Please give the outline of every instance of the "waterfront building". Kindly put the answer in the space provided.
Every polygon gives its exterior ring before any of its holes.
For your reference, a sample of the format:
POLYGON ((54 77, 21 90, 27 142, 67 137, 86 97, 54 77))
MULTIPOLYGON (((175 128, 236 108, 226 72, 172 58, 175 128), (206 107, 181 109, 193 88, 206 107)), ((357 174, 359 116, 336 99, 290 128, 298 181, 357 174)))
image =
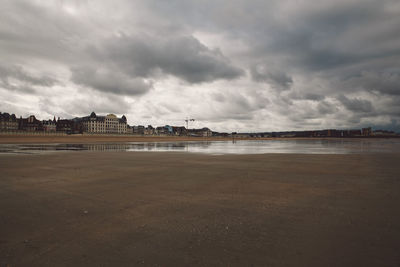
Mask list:
POLYGON ((55 118, 52 120, 44 120, 42 121, 43 129, 46 132, 56 132, 56 122, 55 118))
POLYGON ((187 134, 187 129, 185 127, 181 126, 174 126, 172 127, 173 131, 173 134, 177 136, 186 136, 187 134))
POLYGON ((372 131, 371 127, 367 127, 369 128, 362 128, 362 136, 371 136, 372 132, 372 131))
POLYGON ((0 131, 14 131, 18 130, 18 123, 15 114, 3 113, 0 112, 0 131))
POLYGON ((155 133, 155 129, 156 128, 152 127, 152 125, 148 125, 147 128, 145 128, 144 134, 147 135, 154 135, 155 133))
POLYGON ((61 119, 59 117, 56 123, 56 131, 59 132, 70 134, 74 133, 75 124, 74 121, 67 119, 61 119))
POLYGON ((127 125, 127 132, 125 133, 129 134, 133 134, 134 127, 129 125, 127 125))
POLYGON ((187 131, 189 136, 208 137, 210 137, 212 136, 212 132, 209 128, 205 127, 204 128, 198 129, 188 129, 187 131))
POLYGON ((155 132, 157 135, 173 135, 173 130, 172 126, 166 125, 165 126, 162 126, 156 127, 155 132))
POLYGON ((81 124, 83 132, 89 133, 108 134, 127 134, 127 120, 125 116, 123 116, 120 118, 113 114, 109 114, 105 116, 98 116, 93 112, 88 116, 74 119, 81 124))
POLYGON ((145 126, 139 125, 137 126, 133 126, 133 134, 142 135, 145 133, 145 126))
POLYGON ((371 135, 375 136, 384 137, 388 137, 399 136, 399 134, 397 134, 393 131, 385 130, 376 130, 374 131, 373 131, 371 135))
POLYGON ((24 118, 20 117, 21 118, 17 119, 18 125, 18 130, 31 132, 42 131, 43 131, 43 125, 41 121, 37 120, 35 116, 34 115, 30 115, 28 118, 24 118))

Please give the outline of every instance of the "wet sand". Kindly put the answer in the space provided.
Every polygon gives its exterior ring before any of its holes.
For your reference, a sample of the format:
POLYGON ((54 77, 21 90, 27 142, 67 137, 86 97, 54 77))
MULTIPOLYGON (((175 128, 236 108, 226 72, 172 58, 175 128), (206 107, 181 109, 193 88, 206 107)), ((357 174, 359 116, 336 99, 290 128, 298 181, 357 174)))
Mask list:
MULTIPOLYGON (((232 137, 200 137, 178 136, 147 136, 123 135, 119 136, 111 135, 66 135, 62 136, 52 135, 8 135, 2 134, 0 137, 0 144, 45 143, 74 143, 107 143, 130 142, 169 142, 192 141, 232 141, 232 137)), ((266 137, 262 138, 240 137, 235 137, 234 140, 326 140, 328 139, 337 140, 341 138, 303 138, 299 137, 293 138, 294 137, 288 138, 283 137, 275 138, 270 138, 266 137)), ((376 139, 380 139, 378 138, 369 138, 369 140, 376 139)), ((350 138, 354 140, 358 138, 350 138)))
POLYGON ((111 135, 82 135, 79 134, 75 135, 66 135, 62 136, 52 135, 0 135, 0 144, 8 144, 31 143, 106 143, 129 142, 160 142, 165 141, 169 142, 182 141, 201 141, 224 140, 232 140, 232 138, 214 137, 198 137, 176 136, 145 136, 123 135, 119 136, 111 135))
POLYGON ((228 155, 220 156, 177 153, 115 152, 62 152, 58 153, 27 155, 0 155, 0 266, 133 266, 139 265, 150 266, 400 266, 400 178, 400 154, 330 155, 279 154, 251 155, 228 155))

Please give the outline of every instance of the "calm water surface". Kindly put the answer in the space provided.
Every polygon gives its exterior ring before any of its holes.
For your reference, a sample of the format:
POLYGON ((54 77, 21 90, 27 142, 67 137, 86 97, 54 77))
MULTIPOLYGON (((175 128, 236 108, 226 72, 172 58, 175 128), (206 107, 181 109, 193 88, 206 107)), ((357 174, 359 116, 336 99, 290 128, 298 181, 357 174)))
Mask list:
POLYGON ((328 140, 247 140, 231 142, 233 141, 211 141, 169 142, 138 142, 116 143, 76 144, 0 144, 0 153, 25 153, 23 154, 65 151, 131 151, 178 152, 220 154, 254 154, 277 153, 323 154, 342 154, 387 153, 396 153, 400 152, 400 139, 342 139, 334 140, 330 139, 328 140))

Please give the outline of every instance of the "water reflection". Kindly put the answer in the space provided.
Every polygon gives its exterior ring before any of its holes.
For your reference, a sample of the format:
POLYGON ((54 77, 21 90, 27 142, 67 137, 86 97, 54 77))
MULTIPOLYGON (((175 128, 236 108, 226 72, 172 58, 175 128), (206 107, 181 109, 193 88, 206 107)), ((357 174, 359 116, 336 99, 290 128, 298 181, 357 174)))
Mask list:
POLYGON ((400 151, 400 139, 395 139, 328 139, 324 140, 249 140, 223 141, 177 142, 139 142, 117 143, 68 144, 4 144, 0 145, 0 153, 35 153, 46 152, 69 151, 148 151, 159 152, 166 151, 220 154, 252 154, 275 153, 325 154, 341 154, 364 153, 388 153, 400 151))

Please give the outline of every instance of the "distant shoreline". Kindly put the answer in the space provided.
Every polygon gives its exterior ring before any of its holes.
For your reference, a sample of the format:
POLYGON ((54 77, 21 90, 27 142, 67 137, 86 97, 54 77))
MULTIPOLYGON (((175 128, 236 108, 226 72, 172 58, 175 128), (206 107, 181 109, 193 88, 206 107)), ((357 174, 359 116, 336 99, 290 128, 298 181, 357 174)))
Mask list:
POLYGON ((316 140, 361 139, 378 139, 399 138, 397 137, 348 137, 344 138, 330 137, 234 137, 236 138, 228 137, 200 137, 178 136, 143 136, 123 135, 119 136, 113 135, 80 135, 82 134, 71 135, 8 135, 4 134, 0 136, 0 144, 34 143, 103 143, 126 142, 169 142, 192 141, 223 141, 242 140, 316 140))

